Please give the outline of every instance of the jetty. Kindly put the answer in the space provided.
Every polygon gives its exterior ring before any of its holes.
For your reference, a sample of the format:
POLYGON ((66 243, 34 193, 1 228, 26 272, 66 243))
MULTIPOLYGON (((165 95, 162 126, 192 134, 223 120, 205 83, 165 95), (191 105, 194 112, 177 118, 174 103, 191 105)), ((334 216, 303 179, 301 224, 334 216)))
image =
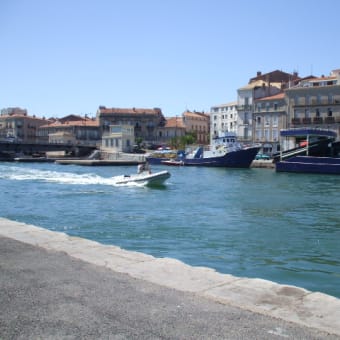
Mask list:
POLYGON ((122 166, 137 165, 144 162, 141 161, 135 160, 126 160, 122 159, 110 160, 104 160, 84 159, 59 159, 55 161, 55 162, 59 164, 66 165, 73 165, 94 166, 122 166))

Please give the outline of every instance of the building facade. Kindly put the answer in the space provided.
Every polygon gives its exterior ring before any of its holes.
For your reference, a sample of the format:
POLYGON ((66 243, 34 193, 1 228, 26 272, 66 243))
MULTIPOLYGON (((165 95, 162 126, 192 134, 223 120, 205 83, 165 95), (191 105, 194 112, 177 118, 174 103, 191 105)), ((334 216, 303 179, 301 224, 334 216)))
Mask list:
POLYGON ((211 119, 210 123, 211 139, 217 136, 219 132, 224 132, 228 131, 237 133, 238 123, 237 101, 224 104, 211 107, 211 115, 210 113, 211 119))
POLYGON ((105 132, 102 137, 102 142, 101 151, 111 153, 124 152, 128 152, 126 153, 132 152, 133 148, 135 144, 135 138, 134 129, 132 125, 112 125, 109 127, 109 131, 105 132))
POLYGON ((155 143, 159 140, 159 128, 165 127, 166 120, 163 115, 161 109, 157 108, 150 109, 136 108, 107 108, 101 105, 97 111, 97 119, 99 123, 101 133, 104 134, 109 131, 111 125, 130 125, 134 127, 135 138, 143 140, 144 142, 155 143))
POLYGON ((166 118, 166 122, 164 127, 159 128, 158 131, 159 140, 164 143, 169 143, 171 140, 179 138, 185 135, 186 131, 186 128, 184 124, 183 119, 184 118, 180 117, 175 116, 177 117, 172 117, 166 118))
POLYGON ((255 138, 254 112, 255 108, 255 101, 260 98, 269 97, 283 92, 286 87, 294 84, 300 79, 296 73, 291 74, 277 70, 264 74, 258 71, 256 77, 250 79, 247 85, 238 89, 237 92, 238 98, 237 96, 238 126, 238 136, 241 141, 248 142, 254 142, 255 138))
POLYGON ((29 116, 26 109, 14 108, 9 108, 1 110, 0 121, 0 140, 10 140, 27 143, 33 143, 37 142, 37 131, 42 125, 46 124, 47 120, 43 118, 38 118, 34 116, 29 116))
MULTIPOLYGON (((101 140, 101 136, 98 121, 87 117, 83 117, 74 115, 70 115, 57 120, 53 120, 45 121, 45 125, 40 126, 37 132, 37 138, 39 142, 51 142, 50 135, 55 136, 62 136, 64 133, 64 136, 69 136, 69 140, 74 140, 74 144, 95 145, 100 144, 101 140)), ((58 140, 62 140, 59 137, 58 140)))
POLYGON ((338 136, 340 135, 340 70, 336 70, 331 72, 330 76, 312 77, 302 80, 296 85, 285 90, 289 123, 290 127, 311 127, 329 129, 337 132, 338 136))
POLYGON ((203 112, 199 112, 195 111, 192 112, 187 110, 182 115, 184 125, 187 133, 193 133, 196 135, 196 139, 198 144, 209 144, 210 140, 210 115, 203 112))
POLYGON ((270 155, 276 152, 280 151, 280 130, 288 127, 287 114, 287 108, 286 104, 285 93, 281 91, 281 93, 271 96, 261 98, 254 101, 254 117, 253 121, 254 127, 254 142, 262 144, 262 152, 270 155))

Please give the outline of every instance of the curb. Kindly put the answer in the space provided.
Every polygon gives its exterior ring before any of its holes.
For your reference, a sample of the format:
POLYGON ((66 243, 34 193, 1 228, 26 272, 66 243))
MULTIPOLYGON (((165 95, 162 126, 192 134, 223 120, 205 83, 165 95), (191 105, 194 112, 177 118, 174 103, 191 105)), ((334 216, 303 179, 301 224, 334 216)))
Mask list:
POLYGON ((204 267, 193 267, 175 259, 167 258, 156 258, 150 255, 131 251, 127 251, 115 246, 103 245, 94 241, 70 236, 64 233, 52 231, 31 225, 0 218, 0 235, 25 243, 52 251, 63 252, 74 258, 118 272, 127 274, 134 278, 144 280, 184 292, 190 292, 212 300, 258 313, 292 322, 305 326, 315 328, 336 335, 340 335, 340 299, 318 292, 313 292, 294 286, 278 284, 267 280, 257 279, 241 278, 226 274, 219 273, 212 269, 204 267))

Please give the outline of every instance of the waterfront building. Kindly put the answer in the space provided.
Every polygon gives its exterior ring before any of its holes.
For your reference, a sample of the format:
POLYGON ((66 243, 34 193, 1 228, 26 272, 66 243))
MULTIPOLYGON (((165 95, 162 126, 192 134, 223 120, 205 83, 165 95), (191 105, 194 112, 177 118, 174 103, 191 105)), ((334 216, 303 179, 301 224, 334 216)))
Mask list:
POLYGON ((0 140, 15 141, 27 143, 35 143, 37 140, 37 130, 43 125, 48 121, 44 118, 38 118, 35 116, 29 116, 26 109, 16 108, 7 108, 1 110, 0 119, 0 140))
POLYGON ((192 133, 196 135, 196 140, 198 144, 209 144, 210 128, 210 115, 203 112, 199 112, 195 111, 192 112, 187 109, 182 115, 185 128, 187 133, 192 133))
POLYGON ((183 121, 182 117, 175 116, 177 117, 170 117, 166 118, 166 122, 164 127, 162 127, 158 128, 158 131, 159 141, 164 143, 165 144, 166 144, 172 141, 171 140, 179 138, 185 135, 186 131, 186 128, 183 121))
POLYGON ((165 126, 166 120, 163 115, 161 109, 157 108, 150 109, 138 108, 107 108, 101 105, 97 111, 97 121, 98 119, 101 134, 104 134, 110 130, 110 125, 130 125, 134 127, 135 140, 140 139, 147 143, 156 143, 163 138, 158 135, 159 129, 165 126))
POLYGON ((135 138, 134 127, 131 125, 110 125, 109 130, 104 133, 102 137, 102 141, 101 150, 102 153, 109 153, 128 152, 132 152, 133 148, 135 144, 135 138))
POLYGON ((280 130, 287 128, 287 114, 285 96, 285 92, 281 92, 275 95, 260 98, 254 100, 254 127, 255 133, 254 138, 254 142, 262 145, 261 149, 263 153, 270 155, 280 150, 280 139, 279 141, 280 130))
POLYGON ((313 77, 313 76, 303 79, 296 85, 285 90, 287 101, 287 107, 290 127, 308 127, 328 129, 336 132, 340 136, 340 70, 333 70, 329 76, 313 77))
POLYGON ((236 101, 225 104, 218 105, 211 107, 211 122, 210 124, 211 138, 217 137, 219 132, 234 132, 237 134, 238 121, 237 102, 236 101))
POLYGON ((45 121, 45 125, 39 127, 37 132, 38 142, 47 142, 52 143, 52 141, 58 141, 59 143, 62 141, 72 141, 76 144, 91 145, 95 145, 100 144, 101 140, 99 125, 98 121, 87 116, 83 117, 75 115, 71 115, 58 119, 53 119, 45 121))
POLYGON ((292 74, 276 70, 265 74, 257 71, 257 76, 249 80, 248 84, 242 87, 237 90, 237 100, 238 122, 238 132, 237 132, 239 140, 245 142, 255 142, 255 126, 254 122, 255 100, 266 97, 269 97, 281 93, 290 84, 295 84, 300 79, 296 72, 292 74))

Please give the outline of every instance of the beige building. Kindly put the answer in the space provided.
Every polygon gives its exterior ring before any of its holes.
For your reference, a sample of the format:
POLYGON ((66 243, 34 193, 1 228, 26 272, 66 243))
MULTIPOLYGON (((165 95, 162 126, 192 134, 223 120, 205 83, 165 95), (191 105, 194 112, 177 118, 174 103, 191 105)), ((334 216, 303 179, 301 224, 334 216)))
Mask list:
POLYGON ((164 143, 168 143, 173 139, 179 138, 185 135, 186 131, 186 128, 184 124, 183 119, 182 117, 176 117, 170 117, 166 118, 166 122, 164 127, 158 129, 158 134, 160 141, 163 141, 164 143))
POLYGON ((293 85, 300 79, 296 73, 291 74, 277 70, 264 74, 258 71, 256 77, 250 79, 247 85, 238 89, 237 92, 238 96, 237 100, 238 122, 238 129, 237 133, 239 140, 246 142, 254 142, 255 137, 254 134, 254 118, 255 100, 266 97, 269 97, 278 94, 284 90, 289 84, 293 85))
POLYGON ((202 144, 209 144, 210 134, 210 115, 203 112, 189 111, 185 111, 182 115, 184 124, 186 128, 186 132, 189 133, 195 133, 197 138, 197 143, 202 144))
POLYGON ((100 133, 99 124, 95 119, 73 115, 68 116, 64 117, 57 120, 53 120, 45 121, 45 125, 39 127, 37 134, 39 142, 45 142, 50 141, 54 138, 53 136, 70 136, 69 140, 73 140, 75 144, 96 145, 101 142, 101 137, 100 133))
POLYGON ((255 106, 253 115, 254 119, 254 142, 262 144, 262 152, 270 155, 279 151, 280 137, 279 139, 280 130, 288 127, 285 94, 282 92, 275 95, 261 98, 254 101, 254 106, 255 106))
POLYGON ((141 138, 144 142, 155 143, 160 139, 158 133, 160 128, 165 126, 166 120, 163 115, 161 109, 157 108, 150 109, 138 108, 107 108, 101 105, 97 111, 97 117, 102 135, 110 131, 110 125, 130 125, 134 127, 135 138, 141 138))
POLYGON ((0 121, 0 140, 7 140, 11 139, 14 141, 18 141, 28 143, 35 143, 37 140, 37 130, 43 125, 47 123, 47 120, 42 118, 38 118, 34 116, 30 116, 27 114, 27 110, 18 108, 9 108, 1 110, 0 121))
POLYGON ((74 135, 72 133, 63 131, 58 132, 49 134, 49 143, 56 144, 68 144, 72 145, 76 144, 76 140, 74 135))

